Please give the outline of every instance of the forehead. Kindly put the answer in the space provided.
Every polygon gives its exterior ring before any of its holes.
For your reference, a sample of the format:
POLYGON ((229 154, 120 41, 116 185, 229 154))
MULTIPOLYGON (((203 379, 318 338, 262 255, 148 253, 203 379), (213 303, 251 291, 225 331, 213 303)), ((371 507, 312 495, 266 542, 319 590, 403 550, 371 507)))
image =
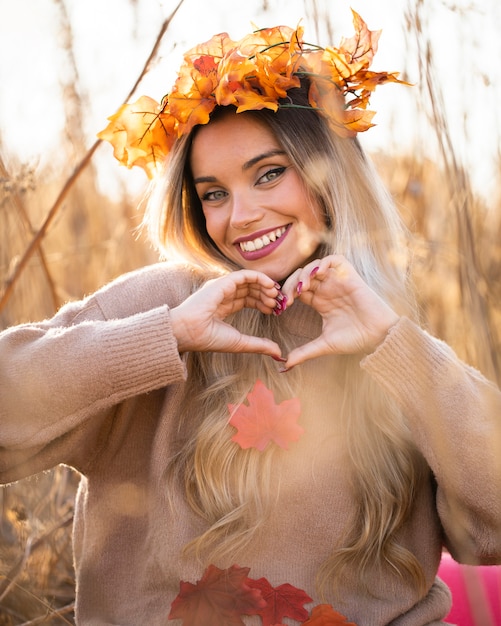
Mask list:
POLYGON ((199 127, 193 141, 190 156, 191 169, 195 175, 206 169, 221 163, 227 163, 246 162, 261 153, 281 149, 280 144, 270 129, 263 123, 248 114, 229 114, 206 125, 199 127))

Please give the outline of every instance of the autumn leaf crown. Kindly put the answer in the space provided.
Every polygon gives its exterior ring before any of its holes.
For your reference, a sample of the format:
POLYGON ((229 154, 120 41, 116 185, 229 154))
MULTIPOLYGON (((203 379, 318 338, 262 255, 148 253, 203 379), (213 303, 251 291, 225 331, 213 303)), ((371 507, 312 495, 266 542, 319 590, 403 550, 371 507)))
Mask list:
POLYGON ((127 167, 140 166, 151 179, 178 138, 190 132, 194 126, 208 123, 215 106, 234 106, 237 113, 252 110, 297 107, 288 96, 288 90, 300 87, 302 79, 308 79, 308 104, 325 116, 333 130, 340 136, 350 137, 373 126, 372 119, 375 113, 367 109, 370 97, 377 85, 389 82, 403 83, 398 78, 398 73, 374 72, 369 69, 377 49, 380 31, 370 31, 361 17, 352 10, 355 33, 350 39, 343 38, 339 47, 322 47, 303 41, 303 27, 279 26, 257 30, 237 41, 231 40, 227 33, 215 35, 207 42, 197 45, 186 53, 173 88, 159 103, 147 96, 142 96, 135 103, 123 105, 109 120, 109 124, 97 137, 112 143, 115 157, 127 167))

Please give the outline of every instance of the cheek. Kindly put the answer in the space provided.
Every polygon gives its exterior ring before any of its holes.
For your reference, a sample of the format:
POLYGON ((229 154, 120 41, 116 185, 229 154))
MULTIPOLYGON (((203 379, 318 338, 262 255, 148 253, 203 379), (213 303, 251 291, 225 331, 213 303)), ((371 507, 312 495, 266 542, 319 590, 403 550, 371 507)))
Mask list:
POLYGON ((328 225, 325 214, 318 204, 311 201, 309 201, 306 197, 305 204, 308 208, 303 212, 303 219, 304 223, 313 233, 322 234, 328 229, 328 225))
POLYGON ((224 238, 225 228, 221 218, 209 212, 204 212, 205 222, 207 232, 212 239, 216 242, 220 242, 224 238))

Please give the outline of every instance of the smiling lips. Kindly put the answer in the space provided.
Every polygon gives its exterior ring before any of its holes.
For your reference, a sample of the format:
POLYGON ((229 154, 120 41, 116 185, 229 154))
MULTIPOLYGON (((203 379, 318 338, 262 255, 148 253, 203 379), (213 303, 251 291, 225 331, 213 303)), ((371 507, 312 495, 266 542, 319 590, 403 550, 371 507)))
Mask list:
POLYGON ((269 231, 251 240, 241 240, 236 242, 235 245, 243 257, 248 260, 252 260, 260 258, 272 252, 280 244, 283 237, 288 230, 288 226, 283 226, 271 231, 269 231))

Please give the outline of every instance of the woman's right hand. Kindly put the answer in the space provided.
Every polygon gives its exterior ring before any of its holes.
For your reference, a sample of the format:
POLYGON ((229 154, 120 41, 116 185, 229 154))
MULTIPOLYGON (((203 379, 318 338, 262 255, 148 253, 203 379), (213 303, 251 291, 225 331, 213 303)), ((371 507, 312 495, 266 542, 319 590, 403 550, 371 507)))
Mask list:
POLYGON ((241 352, 266 354, 277 359, 281 359, 281 351, 276 343, 267 338, 245 335, 223 320, 244 308, 254 308, 265 314, 272 314, 277 304, 277 297, 281 294, 274 281, 263 273, 250 270, 240 270, 207 282, 198 290, 178 306, 171 310, 172 327, 178 343, 179 352, 194 351, 203 352, 207 351, 236 353, 241 352))

